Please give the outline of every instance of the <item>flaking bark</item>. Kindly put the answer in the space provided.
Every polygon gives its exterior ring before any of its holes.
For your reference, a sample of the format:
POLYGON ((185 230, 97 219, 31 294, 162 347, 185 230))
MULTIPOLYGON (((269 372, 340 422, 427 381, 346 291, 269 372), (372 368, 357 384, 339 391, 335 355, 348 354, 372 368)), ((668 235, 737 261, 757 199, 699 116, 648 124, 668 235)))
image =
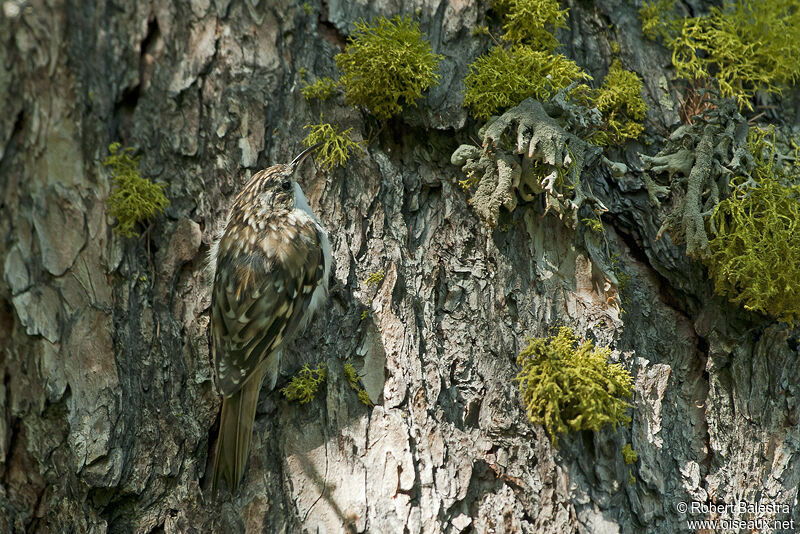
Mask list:
MULTIPOLYGON (((396 14, 397 3, 309 2, 310 14, 300 2, 86 2, 9 0, 0 17, 0 266, 0 532, 427 532, 672 532, 687 528, 675 504, 685 501, 767 500, 790 504, 795 521, 800 466, 798 333, 714 297, 703 269, 657 230, 676 199, 662 197, 663 209, 650 204, 638 152, 654 154, 677 121, 678 88, 671 87, 668 51, 642 38, 634 5, 617 2, 569 2, 569 27, 558 34, 567 54, 600 80, 611 62, 610 40, 619 41, 621 59, 645 81, 653 148, 636 143, 609 156, 630 170, 598 163, 592 171, 592 194, 607 209, 602 243, 565 224, 534 201, 520 201, 504 225, 488 231, 456 182, 465 178, 449 156, 479 130, 460 105, 466 65, 491 43, 470 30, 484 21, 483 3, 419 2, 412 6, 436 53, 444 54, 440 82, 418 106, 383 126, 339 97, 322 104, 302 100, 300 68, 319 76, 336 76, 333 59, 357 19, 396 14), (327 362, 329 381, 317 400, 301 407, 276 393, 261 396, 246 479, 230 499, 211 499, 209 463, 221 403, 213 387, 208 334, 210 278, 204 258, 231 200, 251 173, 299 153, 304 124, 318 121, 321 111, 327 120, 373 138, 365 156, 329 173, 307 167, 301 180, 311 205, 329 228, 335 258, 331 298, 308 332, 286 351, 282 381, 308 363, 327 362), (615 351, 615 355, 636 377, 631 428, 564 436, 557 451, 542 428, 528 424, 515 383, 516 357, 529 335, 543 335, 561 323, 615 351), (109 175, 100 163, 114 140, 139 150, 142 175, 168 183, 169 208, 135 240, 113 234, 103 205, 109 193, 109 175), (602 258, 615 253, 630 282, 623 292, 609 286, 602 258), (353 362, 375 407, 361 403, 342 375, 345 361, 353 362), (628 442, 638 454, 638 464, 625 465, 620 450, 628 442), (378 286, 364 284, 370 272, 387 273, 378 286)), ((775 114, 797 117, 796 99, 789 93, 775 114)))

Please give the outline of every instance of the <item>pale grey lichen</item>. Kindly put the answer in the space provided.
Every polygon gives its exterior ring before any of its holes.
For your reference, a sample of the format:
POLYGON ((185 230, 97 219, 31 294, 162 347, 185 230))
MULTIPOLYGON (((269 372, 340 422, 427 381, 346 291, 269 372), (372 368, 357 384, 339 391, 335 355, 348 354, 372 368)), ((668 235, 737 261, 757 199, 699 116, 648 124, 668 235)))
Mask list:
POLYGON ((659 206, 657 196, 670 192, 675 200, 673 209, 663 222, 658 233, 659 238, 668 230, 674 243, 686 242, 688 256, 699 259, 707 257, 709 252, 705 221, 723 196, 727 196, 730 179, 737 175, 747 175, 753 166, 753 158, 747 147, 747 122, 739 112, 734 100, 714 98, 714 106, 696 117, 694 123, 680 126, 670 135, 664 148, 656 156, 641 155, 642 159, 653 174, 667 174, 669 186, 658 184, 646 172, 642 175, 651 201, 659 206))
POLYGON ((596 211, 607 211, 580 179, 581 173, 588 164, 598 161, 601 150, 579 137, 602 120, 597 110, 571 103, 565 96, 574 86, 570 86, 559 92, 548 104, 529 98, 499 116, 492 117, 480 131, 482 146, 462 145, 452 155, 451 162, 462 167, 467 176, 464 185, 468 188, 478 184, 469 202, 488 227, 497 227, 501 206, 512 212, 520 200, 530 201, 540 194, 545 193, 546 212, 552 210, 574 229, 578 222, 578 212, 585 203, 593 204, 596 211))

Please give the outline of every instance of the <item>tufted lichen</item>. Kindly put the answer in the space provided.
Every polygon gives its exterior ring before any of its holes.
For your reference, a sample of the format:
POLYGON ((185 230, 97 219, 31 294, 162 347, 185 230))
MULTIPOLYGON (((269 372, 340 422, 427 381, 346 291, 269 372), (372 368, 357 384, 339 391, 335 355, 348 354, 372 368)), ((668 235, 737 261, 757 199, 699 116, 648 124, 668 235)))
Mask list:
POLYGON ((501 37, 508 42, 518 44, 524 44, 538 50, 554 51, 560 44, 553 33, 559 28, 566 28, 566 19, 567 9, 559 9, 558 0, 497 0, 494 4, 495 10, 502 15, 503 21, 502 27, 505 33, 501 37))
POLYGON ((780 161, 774 129, 764 130, 753 128, 748 135, 748 145, 755 160, 755 167, 750 177, 739 176, 732 181, 732 194, 717 205, 709 223, 712 237, 709 242, 710 254, 706 262, 717 292, 749 310, 764 312, 792 325, 800 316, 800 168, 797 163, 797 145, 785 164, 780 161))
POLYGON ((681 21, 674 15, 676 0, 655 0, 651 2, 645 1, 639 11, 644 35, 650 39, 655 41, 659 37, 666 41, 670 36, 675 35, 681 25, 681 21))
POLYGON ((297 400, 300 404, 304 404, 313 400, 322 384, 327 380, 327 367, 324 363, 320 363, 314 370, 307 364, 293 377, 288 385, 280 390, 287 400, 297 400))
POLYGON ((756 3, 742 0, 727 1, 720 7, 712 7, 708 15, 681 19, 672 15, 674 2, 660 0, 642 7, 643 31, 650 37, 660 36, 672 51, 672 61, 678 76, 692 81, 715 78, 722 96, 736 98, 740 107, 752 108, 751 100, 757 91, 778 92, 796 82, 800 76, 800 51, 797 46, 800 36, 800 8, 796 0, 770 0, 756 3))
POLYGON ((465 78, 464 106, 469 108, 476 118, 488 119, 493 114, 517 105, 528 97, 545 100, 576 80, 590 78, 577 64, 561 55, 546 51, 539 51, 527 46, 516 45, 509 48, 497 46, 475 60, 469 67, 469 72, 465 78))
POLYGON ((401 97, 404 105, 415 105, 423 92, 439 82, 438 65, 443 56, 433 53, 430 44, 422 38, 418 24, 407 17, 398 17, 390 20, 379 16, 371 25, 363 21, 357 22, 344 52, 336 55, 335 60, 341 74, 339 81, 344 89, 347 103, 353 105, 363 105, 378 118, 385 119, 402 112, 401 97))
POLYGON ((303 128, 311 130, 303 141, 304 146, 310 147, 318 143, 323 143, 316 151, 316 160, 322 168, 331 169, 336 166, 343 166, 352 154, 363 154, 363 148, 360 142, 353 141, 351 136, 352 128, 339 132, 337 127, 323 121, 320 115, 320 123, 312 125, 307 125, 303 128))
POLYGON ((122 144, 115 142, 109 146, 109 156, 101 163, 106 167, 110 167, 112 174, 111 179, 112 189, 106 203, 108 214, 115 218, 117 222, 113 228, 115 232, 125 237, 133 237, 139 235, 134 229, 136 224, 147 220, 164 211, 170 202, 164 194, 165 184, 156 184, 141 176, 138 167, 140 156, 131 156, 134 150, 130 147, 120 150, 122 144))
POLYGON ((628 424, 631 419, 625 413, 630 404, 622 399, 632 397, 632 376, 619 364, 609 364, 607 360, 611 353, 609 348, 594 348, 591 341, 578 342, 571 329, 562 326, 557 336, 529 339, 529 345, 518 355, 517 362, 522 368, 514 380, 518 382, 527 414, 532 423, 544 425, 555 447, 558 443, 558 435, 570 431, 588 430, 597 431, 607 425, 628 424))

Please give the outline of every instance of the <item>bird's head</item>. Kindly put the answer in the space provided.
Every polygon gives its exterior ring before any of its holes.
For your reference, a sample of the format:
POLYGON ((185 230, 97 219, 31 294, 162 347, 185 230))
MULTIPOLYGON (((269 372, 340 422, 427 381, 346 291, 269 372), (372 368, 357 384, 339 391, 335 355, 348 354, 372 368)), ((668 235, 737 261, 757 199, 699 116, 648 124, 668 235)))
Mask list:
MULTIPOLYGON (((255 198, 257 204, 267 211, 290 210, 296 206, 299 187, 296 181, 296 174, 302 162, 318 148, 319 144, 306 148, 291 163, 274 165, 255 174, 248 185, 243 189, 242 194, 255 198)), ((303 195, 301 190, 298 195, 303 195)))

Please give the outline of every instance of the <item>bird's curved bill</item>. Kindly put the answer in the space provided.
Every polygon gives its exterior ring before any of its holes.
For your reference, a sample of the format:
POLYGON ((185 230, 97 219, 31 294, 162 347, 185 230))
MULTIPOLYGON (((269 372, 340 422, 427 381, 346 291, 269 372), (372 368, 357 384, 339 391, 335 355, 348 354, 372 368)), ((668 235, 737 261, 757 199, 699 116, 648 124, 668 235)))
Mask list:
POLYGON ((298 167, 304 160, 308 156, 314 152, 317 148, 324 143, 320 142, 302 151, 290 164, 291 167, 294 168, 298 167))

